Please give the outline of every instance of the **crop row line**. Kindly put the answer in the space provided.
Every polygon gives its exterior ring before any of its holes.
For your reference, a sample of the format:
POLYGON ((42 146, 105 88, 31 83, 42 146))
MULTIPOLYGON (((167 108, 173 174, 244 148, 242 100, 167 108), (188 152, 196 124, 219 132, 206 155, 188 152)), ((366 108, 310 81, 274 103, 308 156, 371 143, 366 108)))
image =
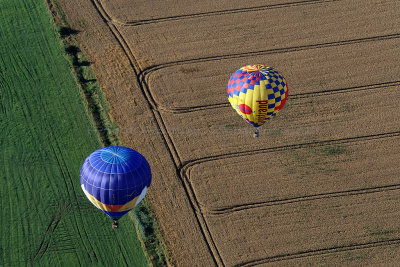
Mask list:
MULTIPOLYGON (((51 143, 51 148, 52 150, 63 178, 67 192, 67 195, 70 196, 70 200, 74 199, 79 212, 81 212, 77 193, 73 185, 74 184, 73 179, 70 172, 63 155, 62 150, 60 146, 60 142, 58 141, 57 136, 49 125, 48 129, 50 129, 49 138, 53 139, 51 143), (71 186, 71 190, 69 189, 71 186)), ((85 226, 81 227, 78 227, 78 233, 83 244, 88 251, 93 251, 93 255, 88 253, 88 256, 91 262, 98 262, 98 258, 93 248, 93 244, 91 242, 85 226), (83 241, 84 240, 88 240, 88 247, 83 241), (83 234, 85 237, 87 238, 83 238, 83 234)), ((70 205, 70 204, 66 206, 62 206, 59 210, 63 215, 70 205)), ((80 218, 73 213, 73 217, 75 221, 76 225, 83 225, 78 222, 77 217, 80 218)))

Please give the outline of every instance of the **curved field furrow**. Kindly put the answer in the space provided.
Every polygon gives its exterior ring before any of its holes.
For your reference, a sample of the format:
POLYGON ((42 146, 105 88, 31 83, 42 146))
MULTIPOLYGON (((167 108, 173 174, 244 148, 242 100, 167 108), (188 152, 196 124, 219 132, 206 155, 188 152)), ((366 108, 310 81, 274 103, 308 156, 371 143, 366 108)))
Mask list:
MULTIPOLYGON (((387 173, 381 173, 382 177, 392 177, 392 180, 387 180, 374 181, 374 165, 367 167, 372 164, 366 160, 363 167, 355 170, 355 172, 363 170, 363 173, 371 173, 369 181, 365 180, 365 185, 373 183, 382 185, 370 187, 359 185, 351 185, 356 189, 339 191, 332 191, 334 184, 340 184, 339 178, 361 182, 362 180, 352 174, 338 172, 342 167, 332 165, 332 160, 336 160, 336 153, 342 154, 343 150, 331 152, 323 149, 346 145, 347 146, 357 147, 362 143, 367 143, 366 151, 371 152, 371 148, 377 143, 381 143, 385 140, 390 142, 381 148, 392 161, 387 163, 385 167, 398 165, 397 154, 388 153, 388 149, 400 136, 400 132, 379 135, 309 144, 304 144, 297 147, 285 147, 261 151, 250 151, 227 156, 223 155, 217 158, 199 160, 188 164, 182 170, 182 176, 185 177, 186 187, 190 189, 192 201, 195 205, 196 213, 202 214, 207 225, 215 225, 206 219, 210 216, 223 216, 249 209, 257 209, 278 206, 283 208, 287 205, 300 204, 325 199, 330 199, 369 194, 380 192, 399 191, 400 184, 389 184, 395 180, 396 166, 387 173), (320 178, 319 184, 327 185, 320 194, 304 195, 283 199, 282 197, 267 201, 255 203, 248 203, 255 197, 270 198, 264 194, 271 194, 269 190, 280 187, 292 193, 288 188, 294 188, 297 192, 296 186, 302 187, 295 181, 286 181, 286 178, 280 176, 274 177, 272 184, 257 184, 258 173, 247 172, 247 176, 240 175, 237 180, 228 178, 237 172, 236 170, 218 175, 213 175, 211 180, 207 172, 221 168, 217 162, 229 159, 232 163, 223 163, 229 166, 235 162, 243 162, 242 158, 247 158, 251 157, 268 159, 268 155, 282 152, 291 154, 295 150, 308 150, 313 149, 332 159, 326 163, 318 162, 321 174, 332 180, 332 173, 337 177, 332 181, 332 185, 320 178), (237 203, 238 199, 247 203, 234 206, 219 206, 221 200, 227 203, 237 203), (198 165, 208 164, 199 170, 194 170, 198 165), (222 192, 218 189, 224 186, 226 190, 222 192), (250 188, 253 184, 255 188, 250 188), (204 187, 199 190, 199 186, 204 187), (197 182, 192 180, 196 178, 197 182)), ((280 255, 254 262, 259 263, 278 261, 300 257, 305 257, 321 254, 315 251, 299 252, 284 256, 280 255)), ((330 248, 325 253, 337 252, 336 248, 330 248)), ((216 237, 214 232, 208 228, 209 235, 216 237)), ((339 188, 350 188, 350 184, 344 184, 339 188)), ((315 175, 308 173, 310 181, 315 175)), ((318 182, 314 187, 310 183, 310 189, 318 187, 318 182)), ((372 153, 379 154, 379 150, 372 153)), ((359 159, 347 159, 353 161, 359 159)), ((348 153, 342 156, 347 157, 348 153)), ((347 248, 352 249, 353 245, 347 248)), ((356 155, 360 154, 352 152, 356 155)))
POLYGON ((398 122, 400 113, 390 111, 398 107, 399 87, 395 86, 378 90, 356 91, 335 95, 335 102, 330 95, 315 95, 308 98, 288 99, 286 109, 278 115, 275 119, 268 122, 260 129, 260 135, 265 138, 253 139, 252 134, 252 127, 248 125, 229 107, 192 112, 179 114, 162 113, 163 120, 174 143, 177 151, 183 163, 199 159, 225 154, 235 155, 248 151, 256 151, 278 147, 292 147, 301 144, 308 144, 317 142, 330 142, 330 140, 351 140, 371 136, 378 136, 385 133, 397 133, 399 129, 398 122), (199 142, 202 146, 196 146, 199 142))
POLYGON ((216 209, 209 209, 206 207, 200 205, 201 212, 203 212, 208 215, 219 215, 236 212, 247 209, 251 209, 256 208, 268 206, 281 205, 289 204, 298 202, 315 200, 322 199, 339 197, 356 195, 367 194, 385 191, 400 190, 400 184, 395 184, 393 185, 388 185, 377 187, 358 189, 335 192, 323 193, 316 195, 306 195, 293 198, 289 199, 282 199, 270 201, 254 203, 248 203, 241 205, 234 206, 216 209))
MULTIPOLYGON (((175 160, 174 162, 177 167, 181 165, 180 160, 173 145, 171 146, 172 141, 170 139, 168 134, 165 134, 165 126, 158 112, 153 109, 153 117, 157 123, 157 127, 160 132, 164 142, 171 156, 175 160)), ((210 251, 213 256, 213 262, 219 265, 222 264, 221 258, 217 249, 216 248, 212 238, 208 233, 208 231, 204 231, 204 228, 207 228, 207 224, 204 221, 204 219, 201 214, 196 214, 196 216, 204 238, 207 242, 207 245, 210 251)), ((140 71, 139 65, 135 64, 136 60, 129 47, 124 39, 120 34, 118 30, 111 24, 107 22, 107 25, 120 45, 128 59, 136 74, 140 71)), ((100 2, 96 0, 92 0, 92 2, 96 7, 96 9, 105 21, 108 22, 109 16, 104 10, 100 2)), ((150 95, 144 91, 141 85, 142 92, 146 98, 148 104, 152 107, 151 94, 150 95)), ((193 199, 189 197, 190 193, 188 191, 186 187, 185 190, 188 195, 188 199, 193 199)), ((191 203, 192 206, 196 204, 191 203)))
MULTIPOLYGON (((399 229, 393 226, 398 211, 394 208, 400 187, 396 177, 398 166, 399 114, 392 111, 398 107, 399 67, 395 60, 386 60, 399 53, 398 17, 388 15, 398 8, 398 2, 373 0, 361 5, 360 1, 274 1, 266 5, 257 3, 230 8, 230 1, 225 8, 217 8, 219 3, 195 5, 198 11, 173 5, 167 1, 158 5, 142 5, 135 1, 90 0, 91 7, 82 2, 80 6, 95 10, 104 23, 103 28, 112 33, 110 39, 95 22, 84 28, 91 34, 108 37, 107 45, 116 43, 122 54, 112 61, 99 56, 102 46, 93 36, 80 37, 82 42, 93 41, 97 49, 86 46, 103 76, 102 80, 114 106, 115 118, 120 123, 123 136, 128 144, 144 149, 153 158, 157 180, 153 186, 156 192, 150 196, 163 227, 170 250, 179 265, 188 266, 198 265, 243 266, 271 264, 300 263, 347 253, 352 255, 344 263, 362 262, 358 252, 367 253, 366 258, 373 259, 380 248, 389 257, 391 247, 399 241, 399 229), (285 111, 263 128, 260 139, 251 138, 251 129, 224 103, 226 83, 231 73, 248 62, 276 66, 288 79, 290 94, 285 111), (107 70, 117 66, 125 80, 136 83, 122 88, 115 87, 115 79, 107 70), (118 99, 132 98, 135 105, 119 105, 118 99), (122 68, 118 61, 127 61, 129 70, 122 68), (138 102, 145 108, 134 113, 138 102), (163 4, 170 5, 170 9, 163 8, 163 4), (124 115, 135 114, 134 118, 124 115)), ((64 5, 77 26, 86 13, 64 5)))
MULTIPOLYGON (((344 246, 328 248, 306 251, 300 251, 295 253, 283 255, 278 255, 273 257, 267 258, 263 258, 241 263, 242 264, 234 266, 255 266, 268 263, 279 263, 286 264, 286 261, 296 259, 300 259, 306 257, 312 257, 326 255, 326 254, 341 253, 356 250, 363 250, 372 248, 392 246, 394 245, 398 246, 400 242, 400 237, 395 239, 382 241, 368 242, 370 243, 355 244, 344 246)), ((394 263, 400 259, 392 259, 391 261, 394 263)), ((356 257, 353 259, 355 260, 358 258, 356 257)), ((326 263, 331 263, 330 261, 326 263)))
MULTIPOLYGON (((144 68, 139 74, 139 76, 148 76, 153 72, 165 68, 184 65, 194 63, 199 63, 213 61, 217 61, 226 59, 237 58, 243 58, 251 56, 257 56, 281 53, 293 52, 305 50, 315 49, 329 47, 346 45, 367 42, 380 41, 390 39, 395 39, 400 38, 400 33, 395 33, 397 34, 381 35, 356 39, 343 40, 339 41, 326 43, 310 44, 302 46, 288 47, 273 49, 256 51, 246 52, 235 54, 231 54, 215 56, 204 57, 198 58, 193 58, 177 61, 168 62, 156 65, 149 66, 144 68)), ((149 78, 141 78, 146 80, 149 78)))
POLYGON ((261 262, 257 259, 276 259, 301 255, 309 257, 314 253, 318 254, 337 249, 351 249, 358 246, 380 244, 388 245, 399 240, 400 230, 394 223, 399 214, 395 204, 399 199, 400 195, 398 190, 383 191, 367 194, 355 195, 333 198, 312 200, 303 202, 244 210, 238 212, 220 215, 205 215, 208 224, 214 226, 210 230, 217 244, 225 244, 219 249, 227 266, 243 265, 253 261, 261 262), (253 231, 245 231, 249 228, 253 231))
POLYGON ((357 194, 373 193, 377 191, 396 190, 400 188, 395 177, 399 152, 397 148, 393 146, 400 136, 400 132, 346 139, 279 147, 254 151, 244 151, 240 153, 199 159, 189 163, 182 168, 181 174, 185 181, 195 193, 197 203, 201 199, 199 206, 202 212, 218 214, 263 206, 280 205, 295 202, 357 194), (385 171, 380 171, 380 175, 387 179, 375 180, 378 166, 372 162, 365 160, 365 156, 372 153, 377 156, 384 151, 390 160, 380 167, 385 171), (268 175, 261 175, 260 169, 253 167, 265 164, 265 162, 281 167, 275 170, 268 175), (251 159, 255 162, 246 173, 240 172, 241 165, 232 165, 236 162, 242 162, 246 159, 251 159), (211 176, 210 171, 222 165, 235 166, 220 172, 222 174, 211 176), (359 162, 356 170, 345 170, 348 162, 359 162), (221 193, 217 190, 223 185, 228 188, 227 193, 221 193), (297 180, 289 179, 293 173, 297 174, 297 180), (313 180, 314 175, 320 176, 318 180, 313 180), (276 190, 277 186, 285 190, 276 190), (348 178, 355 182, 349 183, 348 178), (362 151, 357 147, 363 147, 362 151), (268 183, 262 183, 266 179, 268 183))
MULTIPOLYGON (((120 25, 139 26, 145 24, 167 22, 177 20, 183 20, 191 18, 224 15, 239 13, 245 13, 255 11, 274 9, 286 7, 293 7, 301 5, 320 4, 326 2, 339 1, 341 0, 312 0, 294 1, 276 0, 269 4, 249 7, 235 8, 209 11, 197 13, 177 15, 173 15, 165 17, 163 16, 170 6, 170 3, 163 1, 154 5, 159 8, 163 5, 165 5, 162 10, 163 11, 161 17, 149 19, 144 19, 140 20, 134 19, 131 22, 129 18, 117 18, 121 13, 126 11, 126 6, 132 3, 122 1, 118 2, 114 1, 111 4, 100 0, 99 3, 102 3, 102 10, 108 9, 107 14, 112 14, 112 22, 120 25), (108 5, 108 8, 104 7, 108 5)), ((225 8, 228 6, 239 6, 241 1, 228 1, 224 3, 221 1, 220 6, 225 8)), ((203 7, 208 5, 199 5, 196 7, 203 7)), ((145 13, 143 14, 135 14, 138 15, 149 15, 145 13)), ((148 11, 155 11, 153 9, 148 11)), ((190 8, 186 9, 190 11, 190 8)), ((132 14, 127 15, 131 16, 132 14)))
POLYGON ((141 81, 140 78, 141 77, 139 73, 143 73, 142 72, 129 46, 116 27, 110 23, 110 17, 104 9, 100 1, 95 0, 91 0, 96 9, 102 17, 107 23, 107 25, 120 45, 126 56, 128 58, 133 70, 137 74, 139 86, 142 90, 143 95, 145 96, 148 104, 153 110, 153 119, 157 122, 158 126, 156 130, 160 132, 166 146, 169 150, 170 155, 174 160, 175 166, 178 168, 182 164, 178 155, 173 145, 171 146, 172 141, 167 133, 166 128, 158 111, 157 110, 157 105, 152 96, 152 95, 146 88, 141 81))
MULTIPOLYGON (((128 59, 133 71, 134 71, 138 80, 139 81, 142 71, 139 66, 135 57, 126 41, 121 34, 118 29, 113 24, 111 19, 108 13, 104 9, 100 1, 96 0, 91 0, 92 3, 96 10, 102 18, 106 24, 109 29, 110 30, 121 47, 124 53, 128 59)), ((146 97, 148 102, 151 107, 156 107, 156 104, 152 97, 152 95, 148 93, 149 92, 142 87, 143 93, 146 97)))
MULTIPOLYGON (((186 19, 184 24, 180 21, 171 21, 167 23, 142 25, 138 26, 116 26, 134 52, 139 64, 143 70, 151 66, 155 66, 173 61, 182 61, 199 58, 207 59, 219 56, 244 55, 250 52, 265 51, 282 52, 285 48, 302 49, 313 47, 318 48, 319 44, 325 44, 341 46, 347 42, 363 42, 378 38, 392 38, 400 33, 397 28, 400 19, 387 16, 388 11, 399 9, 399 3, 393 0, 382 2, 378 0, 371 0, 361 6, 357 1, 344 0, 328 2, 323 4, 281 8, 273 10, 262 10, 252 13, 250 17, 247 13, 215 16, 211 19, 207 18, 196 18, 186 19)), ((264 63, 270 64, 268 60, 264 63)))
POLYGON ((400 136, 400 131, 394 131, 396 132, 381 133, 373 135, 352 137, 340 139, 336 139, 320 141, 316 141, 308 143, 298 144, 285 145, 277 147, 264 148, 253 150, 255 149, 240 152, 236 153, 228 153, 200 158, 191 161, 185 162, 185 165, 181 169, 181 173, 186 176, 185 173, 190 172, 190 168, 198 164, 210 161, 218 160, 251 155, 263 153, 268 153, 278 151, 307 148, 306 147, 338 145, 362 141, 367 140, 373 140, 377 139, 386 138, 396 137, 400 136))
MULTIPOLYGON (((383 89, 387 87, 398 86, 400 85, 400 81, 394 81, 390 82, 385 82, 376 84, 364 85, 346 88, 332 89, 325 90, 314 92, 307 92, 295 94, 290 94, 290 98, 293 99, 306 98, 311 96, 326 95, 331 95, 349 92, 356 91, 383 89)), ((224 102, 214 104, 198 106, 193 106, 185 108, 163 108, 162 106, 158 106, 157 109, 163 112, 178 113, 185 113, 203 110, 218 108, 226 107, 230 107, 230 103, 224 102)))
MULTIPOLYGON (((140 74, 142 72, 129 46, 121 35, 117 28, 113 25, 110 17, 108 13, 104 9, 102 5, 101 1, 95 0, 91 0, 97 11, 107 24, 108 27, 121 47, 129 61, 132 67, 133 71, 137 74, 138 80, 140 80, 140 74)), ((143 95, 145 96, 148 104, 153 110, 153 117, 158 124, 157 130, 162 134, 165 146, 170 148, 169 152, 171 156, 174 160, 176 167, 180 166, 181 162, 173 145, 172 146, 168 145, 172 143, 170 137, 166 133, 166 129, 160 116, 156 109, 157 109, 157 105, 149 91, 144 88, 143 83, 139 82, 139 85, 142 90, 143 95)))
POLYGON ((290 95, 306 94, 351 88, 363 87, 376 84, 397 83, 399 68, 393 60, 388 62, 380 59, 390 57, 394 54, 399 53, 399 40, 398 36, 392 39, 378 39, 361 44, 357 43, 346 44, 342 47, 330 46, 315 50, 309 50, 252 56, 234 59, 222 59, 210 62, 194 62, 185 66, 178 64, 147 73, 142 79, 143 85, 152 95, 159 109, 163 111, 177 111, 188 110, 192 107, 211 106, 226 102, 226 86, 232 72, 248 62, 270 62, 270 66, 280 66, 276 68, 287 77, 290 95), (174 93, 175 83, 170 81, 179 81, 179 93, 174 93), (378 70, 386 70, 378 76, 370 74, 378 70), (372 53, 369 57, 362 56, 366 53, 372 53))

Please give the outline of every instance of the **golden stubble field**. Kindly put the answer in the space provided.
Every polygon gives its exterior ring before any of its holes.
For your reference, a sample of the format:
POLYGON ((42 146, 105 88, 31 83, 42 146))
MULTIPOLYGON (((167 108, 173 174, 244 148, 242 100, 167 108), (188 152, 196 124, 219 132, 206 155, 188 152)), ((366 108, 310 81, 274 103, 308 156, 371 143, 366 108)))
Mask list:
POLYGON ((111 115, 117 124, 124 144, 136 149, 148 159, 153 171, 153 182, 148 196, 157 215, 169 253, 177 266, 323 265, 396 265, 400 260, 400 183, 399 179, 400 161, 400 31, 400 2, 396 0, 314 0, 292 1, 287 0, 261 1, 191 1, 59 0, 72 27, 80 32, 77 37, 94 70, 111 105, 111 115), (265 64, 276 68, 286 77, 290 90, 287 104, 275 119, 262 127, 258 139, 252 138, 252 129, 229 106, 226 95, 226 84, 233 71, 247 64, 265 64))

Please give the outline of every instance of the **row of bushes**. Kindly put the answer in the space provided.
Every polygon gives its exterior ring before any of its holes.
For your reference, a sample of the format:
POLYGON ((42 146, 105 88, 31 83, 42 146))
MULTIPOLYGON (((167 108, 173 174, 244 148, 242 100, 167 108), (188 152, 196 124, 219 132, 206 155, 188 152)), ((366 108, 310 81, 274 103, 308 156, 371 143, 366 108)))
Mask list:
MULTIPOLYGON (((52 14, 58 18, 54 20, 57 32, 61 40, 65 51, 65 55, 70 64, 72 70, 84 96, 89 114, 92 118, 97 130, 99 136, 104 146, 119 145, 118 126, 113 123, 109 114, 110 111, 106 100, 104 97, 95 75, 90 67, 90 62, 87 61, 84 55, 77 45, 75 37, 79 32, 70 27, 62 11, 57 4, 57 0, 47 0, 49 4, 52 14)), ((153 266, 163 266, 167 265, 165 255, 164 245, 161 243, 160 234, 154 218, 151 213, 150 204, 143 200, 135 210, 136 211, 129 214, 133 217, 138 234, 146 248, 147 254, 153 266)))

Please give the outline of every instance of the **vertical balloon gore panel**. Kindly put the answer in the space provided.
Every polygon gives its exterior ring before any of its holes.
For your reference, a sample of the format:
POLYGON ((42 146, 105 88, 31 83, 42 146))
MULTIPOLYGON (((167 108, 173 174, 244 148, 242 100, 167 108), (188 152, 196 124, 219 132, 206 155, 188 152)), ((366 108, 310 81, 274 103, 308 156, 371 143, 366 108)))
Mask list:
POLYGON ((264 65, 248 65, 239 69, 231 76, 227 86, 227 91, 228 99, 235 111, 247 122, 255 127, 258 127, 262 125, 268 120, 272 119, 282 108, 285 105, 288 94, 288 90, 287 83, 284 77, 272 68, 264 65))
POLYGON ((110 146, 98 150, 94 152, 86 158, 82 166, 80 176, 82 189, 89 200, 95 206, 108 216, 114 219, 118 219, 135 207, 144 197, 151 182, 151 171, 149 163, 141 154, 134 150, 123 146, 110 146))

